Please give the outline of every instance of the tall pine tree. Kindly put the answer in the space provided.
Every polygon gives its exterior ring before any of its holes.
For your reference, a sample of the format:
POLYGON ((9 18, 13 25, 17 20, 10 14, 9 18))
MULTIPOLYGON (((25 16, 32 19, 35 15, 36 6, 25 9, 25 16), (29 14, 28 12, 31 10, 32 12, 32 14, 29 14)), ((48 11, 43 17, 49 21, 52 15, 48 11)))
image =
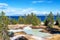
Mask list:
POLYGON ((40 25, 41 22, 37 16, 33 13, 29 14, 28 14, 25 19, 25 23, 28 24, 36 25, 40 25))
POLYGON ((21 15, 18 20, 19 25, 20 24, 24 24, 25 22, 25 20, 21 15))
POLYGON ((46 19, 45 24, 47 26, 51 25, 51 27, 54 23, 54 17, 52 12, 50 12, 46 19))
POLYGON ((6 21, 8 21, 6 16, 5 15, 5 14, 2 10, 1 14, 0 18, 1 16, 0 21, 1 19, 0 23, 1 21, 0 26, 0 35, 2 36, 0 36, 2 39, 3 40, 10 40, 8 35, 7 28, 8 30, 7 26, 8 22, 6 21))
POLYGON ((60 28, 60 17, 59 13, 57 13, 56 20, 56 24, 54 25, 58 25, 60 28))

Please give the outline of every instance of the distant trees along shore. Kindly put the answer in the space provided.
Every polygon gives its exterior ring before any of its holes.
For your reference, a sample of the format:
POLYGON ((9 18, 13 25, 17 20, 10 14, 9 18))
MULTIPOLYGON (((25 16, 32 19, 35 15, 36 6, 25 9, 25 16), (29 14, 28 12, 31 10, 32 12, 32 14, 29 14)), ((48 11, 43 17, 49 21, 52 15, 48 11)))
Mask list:
MULTIPOLYGON (((37 25, 41 25, 41 20, 33 13, 27 15, 23 18, 22 16, 19 16, 18 20, 14 19, 15 18, 11 19, 13 18, 8 18, 8 17, 4 15, 6 14, 2 11, 0 14, 0 19, 2 23, 1 17, 6 25, 11 24, 28 24, 37 25), (3 16, 3 17, 2 18, 2 16, 3 16)), ((54 21, 55 22, 56 22, 55 26, 56 25, 60 26, 60 17, 59 13, 57 13, 56 17, 57 15, 56 20, 54 20, 54 16, 52 12, 50 12, 46 17, 44 21, 44 25, 46 26, 50 25, 54 25, 54 21)))

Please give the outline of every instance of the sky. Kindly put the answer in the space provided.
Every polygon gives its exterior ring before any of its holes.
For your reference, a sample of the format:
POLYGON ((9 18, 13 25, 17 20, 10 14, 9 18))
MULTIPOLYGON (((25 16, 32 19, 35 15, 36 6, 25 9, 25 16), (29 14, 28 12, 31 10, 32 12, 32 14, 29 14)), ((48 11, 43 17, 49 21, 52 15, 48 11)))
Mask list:
POLYGON ((52 12, 55 16, 58 12, 60 15, 60 0, 0 0, 0 12, 3 11, 5 12, 7 16, 21 16, 29 14, 33 12, 34 14, 39 15, 46 15, 50 13, 52 10, 52 12))

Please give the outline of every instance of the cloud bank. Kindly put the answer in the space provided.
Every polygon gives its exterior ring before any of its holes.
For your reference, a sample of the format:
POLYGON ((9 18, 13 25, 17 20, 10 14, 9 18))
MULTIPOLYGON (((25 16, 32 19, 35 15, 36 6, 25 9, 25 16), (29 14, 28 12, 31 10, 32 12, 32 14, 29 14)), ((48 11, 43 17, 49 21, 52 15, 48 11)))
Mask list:
POLYGON ((40 11, 33 8, 24 8, 26 9, 20 8, 14 8, 9 6, 8 4, 4 3, 0 3, 0 12, 3 11, 6 13, 6 16, 22 16, 32 13, 32 12, 37 15, 45 15, 50 13, 46 11, 40 11))
POLYGON ((51 0, 45 1, 47 0, 35 0, 37 1, 32 1, 33 4, 40 3, 52 3, 52 1, 51 0))

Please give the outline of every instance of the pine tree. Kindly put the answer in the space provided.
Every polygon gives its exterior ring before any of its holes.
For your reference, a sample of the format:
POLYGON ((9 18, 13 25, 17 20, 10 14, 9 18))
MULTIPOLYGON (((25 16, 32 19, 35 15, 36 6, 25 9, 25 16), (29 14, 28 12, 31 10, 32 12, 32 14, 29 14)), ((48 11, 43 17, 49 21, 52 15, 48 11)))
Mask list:
POLYGON ((10 40, 8 35, 7 28, 8 30, 7 25, 6 21, 7 22, 8 21, 6 17, 4 12, 2 10, 0 18, 1 22, 0 20, 1 24, 0 22, 0 35, 2 36, 0 36, 2 39, 3 40, 10 40))
POLYGON ((34 16, 33 14, 32 19, 32 25, 40 25, 41 22, 40 21, 35 14, 34 16))
POLYGON ((24 18, 20 16, 18 20, 19 25, 20 24, 24 24, 25 23, 25 19, 24 18))
POLYGON ((47 26, 48 26, 48 22, 49 23, 47 19, 47 14, 44 21, 44 25, 47 26))
POLYGON ((57 13, 56 20, 56 24, 54 25, 59 25, 59 21, 60 17, 59 18, 59 13, 57 13))
POLYGON ((32 18, 30 14, 28 14, 27 16, 26 14, 25 20, 25 24, 31 24, 32 21, 31 20, 32 18))
POLYGON ((45 22, 46 26, 53 25, 54 23, 54 17, 51 11, 47 17, 45 22))
POLYGON ((59 13, 57 13, 56 20, 56 24, 54 25, 58 25, 60 28, 60 17, 59 13))
POLYGON ((12 19, 10 19, 10 24, 17 24, 17 20, 14 18, 12 19))
POLYGON ((25 23, 28 24, 36 25, 40 25, 41 21, 40 23, 39 17, 38 19, 37 16, 33 13, 29 14, 28 14, 25 19, 26 20, 25 23))
POLYGON ((47 19, 43 22, 46 24, 43 25, 48 26, 49 21, 47 19))

